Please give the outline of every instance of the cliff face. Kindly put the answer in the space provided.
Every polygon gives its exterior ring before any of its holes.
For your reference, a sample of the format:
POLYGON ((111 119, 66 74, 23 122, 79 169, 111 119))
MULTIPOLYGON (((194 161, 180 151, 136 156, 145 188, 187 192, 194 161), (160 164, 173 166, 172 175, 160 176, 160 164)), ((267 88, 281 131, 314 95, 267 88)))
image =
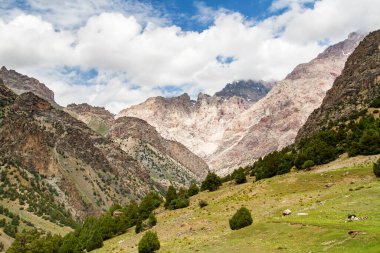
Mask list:
POLYGON ((297 140, 304 138, 323 128, 328 126, 329 122, 334 122, 347 117, 356 112, 369 108, 372 101, 380 95, 380 31, 378 30, 367 35, 360 44, 350 56, 347 61, 341 75, 335 81, 332 87, 327 93, 320 107, 311 114, 304 125, 300 130, 297 136, 297 140))
POLYGON ((4 84, 14 92, 19 95, 26 92, 31 92, 40 97, 54 104, 54 93, 47 87, 34 78, 31 78, 25 75, 20 74, 13 70, 8 70, 3 66, 0 70, 0 79, 2 79, 4 84))
MULTIPOLYGON (((64 110, 85 123, 95 131, 107 137, 121 147, 121 149, 133 157, 150 175, 152 179, 160 185, 165 186, 173 184, 179 187, 189 186, 191 182, 196 182, 204 179, 208 171, 208 166, 203 160, 191 152, 183 145, 175 141, 165 139, 150 125, 145 121, 137 118, 125 117, 114 119, 112 114, 103 108, 95 107, 85 104, 77 105, 73 104, 64 109, 64 110)), ((181 101, 179 98, 175 105, 180 107, 181 101)))
POLYGON ((103 209, 108 207, 115 202, 127 202, 131 200, 138 200, 155 187, 148 174, 131 156, 125 153, 114 143, 102 137, 91 130, 82 122, 77 120, 66 113, 52 107, 50 103, 29 92, 18 96, 11 91, 1 83, 0 88, 1 103, 0 112, 0 157, 7 160, 11 160, 22 168, 30 172, 45 176, 50 181, 59 193, 56 200, 70 210, 76 216, 82 218, 89 215, 99 214, 103 209))
POLYGON ((179 186, 189 186, 190 183, 203 180, 207 174, 208 168, 207 164, 201 159, 191 152, 184 146, 177 142, 164 139, 156 130, 156 129, 141 119, 129 117, 121 117, 116 120, 109 132, 108 137, 119 144, 122 149, 136 159, 150 174, 153 179, 166 186, 173 184, 179 186))
POLYGON ((141 118, 156 128, 158 132, 168 139, 175 140, 183 144, 196 154, 204 158, 212 170, 222 175, 230 172, 239 166, 245 165, 266 154, 290 144, 294 141, 298 131, 306 121, 311 112, 320 105, 326 93, 331 87, 335 79, 341 72, 347 59, 363 37, 353 32, 346 40, 328 48, 316 58, 308 63, 299 65, 283 80, 278 82, 265 96, 255 103, 245 98, 234 96, 228 98, 227 94, 239 94, 239 92, 230 92, 231 85, 222 92, 222 97, 199 94, 197 101, 191 101, 187 95, 168 99, 158 97, 149 99, 144 103, 122 110, 116 117, 127 116, 141 118))
POLYGON ((143 119, 156 128, 157 130, 164 138, 177 141, 183 144, 193 152, 198 155, 206 159, 218 149, 219 144, 222 140, 224 131, 228 126, 231 120, 250 107, 252 103, 242 98, 236 96, 226 99, 216 96, 211 96, 200 93, 196 102, 192 100, 187 94, 173 98, 165 98, 159 97, 149 98, 146 102, 126 109, 122 111, 116 116, 117 118, 125 116, 130 117, 135 117, 143 119))

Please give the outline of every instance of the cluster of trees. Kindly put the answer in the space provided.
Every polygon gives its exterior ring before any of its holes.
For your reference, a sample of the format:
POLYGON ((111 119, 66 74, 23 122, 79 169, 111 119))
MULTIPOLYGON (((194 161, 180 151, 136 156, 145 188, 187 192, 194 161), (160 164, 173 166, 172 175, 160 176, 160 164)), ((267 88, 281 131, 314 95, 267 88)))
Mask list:
POLYGON ((252 166, 246 168, 251 171, 251 175, 256 177, 257 180, 271 177, 289 172, 294 167, 298 169, 307 169, 315 165, 325 164, 334 160, 341 154, 346 152, 350 156, 380 154, 380 119, 374 117, 363 113, 358 113, 348 119, 343 120, 334 125, 330 125, 327 129, 322 130, 308 138, 303 139, 296 145, 289 146, 279 151, 273 152, 255 162, 252 166))
POLYGON ((177 191, 173 186, 169 186, 165 196, 165 200, 166 200, 164 205, 166 209, 173 210, 188 207, 190 203, 190 197, 195 195, 199 193, 199 187, 195 184, 191 184, 191 186, 187 190, 183 188, 181 188, 177 193, 177 191))
POLYGON ((247 174, 245 169, 241 167, 237 169, 230 174, 222 178, 222 182, 226 182, 234 180, 236 184, 242 184, 247 182, 246 174, 247 174))
POLYGON ((18 230, 18 226, 20 225, 20 217, 11 212, 8 208, 4 208, 1 204, 0 207, 0 214, 1 214, 10 218, 10 221, 8 221, 4 218, 0 220, 0 227, 2 227, 4 231, 4 233, 13 238, 15 238, 16 234, 18 230))
POLYGON ((12 253, 21 252, 56 252, 63 253, 89 251, 102 247, 104 240, 111 238, 115 236, 126 232, 131 227, 140 225, 139 233, 148 226, 152 226, 156 225, 157 221, 153 213, 154 210, 159 207, 163 200, 157 193, 151 192, 145 196, 139 205, 135 203, 131 203, 122 208, 120 205, 115 205, 110 208, 107 213, 98 218, 92 217, 88 217, 82 224, 77 226, 75 230, 63 237, 59 236, 52 236, 48 234, 37 233, 33 230, 25 231, 17 235, 15 240, 8 252, 12 253), (32 251, 35 245, 48 249, 45 251, 32 251), (148 222, 144 223, 145 219, 148 222), (116 211, 118 211, 116 216, 116 211))
POLYGON ((0 161, 1 166, 0 179, 0 197, 8 199, 12 201, 18 200, 22 210, 27 204, 27 211, 52 222, 64 226, 75 227, 76 223, 71 214, 68 210, 65 210, 64 205, 55 201, 54 197, 58 194, 54 187, 53 187, 37 173, 33 173, 33 177, 31 177, 23 170, 19 168, 11 161, 0 161), (29 183, 27 184, 21 184, 21 179, 29 183))

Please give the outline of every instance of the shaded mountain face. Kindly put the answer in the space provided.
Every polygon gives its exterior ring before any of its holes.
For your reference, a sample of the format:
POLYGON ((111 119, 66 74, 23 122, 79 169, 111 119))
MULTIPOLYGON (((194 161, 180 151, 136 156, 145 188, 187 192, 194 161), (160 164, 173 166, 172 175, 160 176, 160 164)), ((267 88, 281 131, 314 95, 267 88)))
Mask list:
POLYGON ((248 81, 242 80, 227 84, 221 91, 215 93, 215 96, 221 97, 227 99, 228 99, 234 96, 240 97, 248 101, 253 102, 257 102, 262 98, 266 96, 266 95, 270 90, 273 84, 260 81, 246 80, 248 81))
POLYGON ((277 82, 267 95, 255 103, 250 102, 243 98, 234 96, 226 99, 216 96, 208 96, 201 93, 196 102, 191 100, 186 94, 179 97, 167 99, 161 97, 151 98, 140 104, 121 111, 116 117, 130 116, 143 119, 155 127, 165 138, 175 140, 182 143, 196 154, 204 158, 212 170, 221 175, 225 175, 238 167, 248 164, 262 156, 286 146, 294 141, 298 131, 306 121, 311 112, 320 105, 326 93, 331 87, 336 77, 340 75, 346 60, 363 37, 352 33, 346 40, 328 48, 316 58, 308 63, 299 65, 284 80, 277 82))
POLYGON ((354 113, 358 113, 364 109, 371 107, 372 102, 376 99, 380 100, 380 29, 367 35, 348 59, 342 73, 335 81, 333 86, 327 93, 320 107, 311 114, 304 125, 300 130, 297 136, 297 140, 310 136, 314 133, 326 127, 331 123, 347 118, 354 113))
POLYGON ((82 218, 89 215, 96 215, 115 202, 125 203, 131 200, 138 200, 155 187, 155 183, 151 181, 148 173, 130 156, 123 151, 114 143, 94 132, 83 123, 64 112, 55 108, 48 102, 30 92, 18 96, 1 83, 0 88, 1 103, 0 108, 0 157, 5 160, 10 161, 27 171, 45 177, 58 194, 54 199, 63 205, 77 217, 82 218))
POLYGON ((0 70, 0 79, 2 79, 4 84, 14 92, 19 95, 26 92, 31 92, 40 97, 50 102, 55 104, 54 99, 54 93, 47 87, 42 83, 35 79, 19 73, 13 70, 8 70, 3 66, 0 70))
POLYGON ((207 164, 181 144, 175 141, 166 140, 157 132, 155 128, 150 125, 145 121, 137 118, 127 117, 122 117, 117 119, 111 128, 108 135, 111 139, 118 143, 123 150, 132 156, 145 168, 150 172, 151 177, 159 183, 168 186, 172 183, 178 187, 189 186, 193 182, 201 181, 205 178, 208 170, 207 164))
MULTIPOLYGON (((102 107, 94 107, 87 104, 83 104, 77 105, 73 104, 64 109, 64 110, 76 118, 82 121, 95 131, 105 136, 119 145, 121 149, 137 160, 140 165, 148 172, 153 180, 158 184, 165 187, 172 184, 178 187, 188 186, 193 182, 198 182, 204 179, 208 171, 208 166, 202 159, 191 152, 183 145, 175 141, 168 140, 162 137, 156 130, 156 129, 143 120, 131 117, 124 117, 114 120, 113 115, 102 107)), ((179 99, 175 106, 180 106, 181 102, 179 99)))
POLYGON ((69 104, 64 110, 74 117, 84 122, 92 129, 96 132, 104 136, 106 135, 114 122, 114 118, 113 114, 108 111, 103 107, 92 106, 88 104, 84 103, 85 104, 69 104))

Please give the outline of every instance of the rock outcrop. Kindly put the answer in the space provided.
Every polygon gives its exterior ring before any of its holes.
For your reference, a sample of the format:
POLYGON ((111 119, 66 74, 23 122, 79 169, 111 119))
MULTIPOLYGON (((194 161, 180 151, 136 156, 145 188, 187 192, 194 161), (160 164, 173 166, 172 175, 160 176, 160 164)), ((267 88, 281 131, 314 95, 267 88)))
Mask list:
POLYGON ((246 80, 242 80, 231 83, 227 84, 221 91, 215 93, 215 96, 221 97, 227 99, 228 99, 234 96, 240 97, 248 101, 253 102, 258 102, 261 98, 265 97, 275 83, 269 83, 261 81, 246 80))
POLYGON ((13 70, 8 70, 3 66, 0 70, 0 79, 2 79, 4 84, 14 92, 19 95, 26 92, 31 92, 40 97, 50 102, 51 103, 55 104, 54 99, 54 95, 53 91, 48 88, 47 86, 42 83, 40 83, 37 79, 31 78, 25 75, 23 75, 13 70))

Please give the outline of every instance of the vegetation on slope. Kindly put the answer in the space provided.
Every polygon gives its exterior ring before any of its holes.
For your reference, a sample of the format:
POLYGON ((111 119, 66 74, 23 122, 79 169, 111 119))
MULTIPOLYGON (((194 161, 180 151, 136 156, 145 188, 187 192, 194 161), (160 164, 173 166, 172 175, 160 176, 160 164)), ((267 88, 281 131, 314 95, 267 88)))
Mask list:
MULTIPOLYGON (((158 224, 153 229, 160 239, 161 247, 159 252, 183 253, 198 252, 218 253, 231 252, 356 252, 376 252, 380 250, 378 240, 380 233, 380 222, 378 190, 380 186, 380 181, 374 177, 372 169, 374 163, 380 156, 343 158, 323 166, 318 166, 312 171, 299 171, 252 183, 253 178, 249 178, 247 184, 239 185, 232 182, 226 183, 214 192, 202 192, 191 198, 189 207, 172 211, 157 209, 158 224), (254 221, 252 225, 238 230, 231 230, 229 226, 229 220, 242 205, 251 210, 254 221), (347 216, 354 213, 360 220, 348 221, 347 216), (207 201, 209 205, 203 208, 198 207, 199 200, 207 201), (282 212, 286 209, 292 209, 292 215, 283 216, 282 212), (355 163, 359 165, 346 167, 346 165, 355 163)), ((138 252, 137 244, 143 236, 131 231, 104 242, 104 246, 96 251, 97 253, 110 252, 138 252)))
MULTIPOLYGON (((88 218, 72 232, 63 237, 59 236, 52 236, 49 234, 38 233, 34 230, 24 231, 16 236, 16 239, 7 252, 9 253, 28 252, 58 252, 62 253, 90 251, 103 246, 103 241, 111 238, 115 236, 126 232, 128 228, 135 226, 139 221, 140 223, 150 217, 149 222, 152 222, 151 212, 161 204, 162 200, 158 194, 153 192, 146 195, 139 205, 132 203, 123 208, 118 205, 112 206, 106 214, 98 218, 92 217, 88 218)), ((143 224, 142 230, 147 227, 143 224)))
POLYGON ((327 163, 337 159, 339 155, 346 153, 350 156, 380 154, 380 118, 375 114, 367 114, 367 110, 362 112, 354 114, 348 119, 344 119, 326 129, 315 134, 308 138, 303 139, 298 143, 278 151, 273 152, 255 162, 252 166, 248 166, 246 170, 251 171, 251 175, 255 175, 257 180, 283 174, 289 172, 294 166, 298 169, 307 169, 315 165, 319 165, 327 163))

